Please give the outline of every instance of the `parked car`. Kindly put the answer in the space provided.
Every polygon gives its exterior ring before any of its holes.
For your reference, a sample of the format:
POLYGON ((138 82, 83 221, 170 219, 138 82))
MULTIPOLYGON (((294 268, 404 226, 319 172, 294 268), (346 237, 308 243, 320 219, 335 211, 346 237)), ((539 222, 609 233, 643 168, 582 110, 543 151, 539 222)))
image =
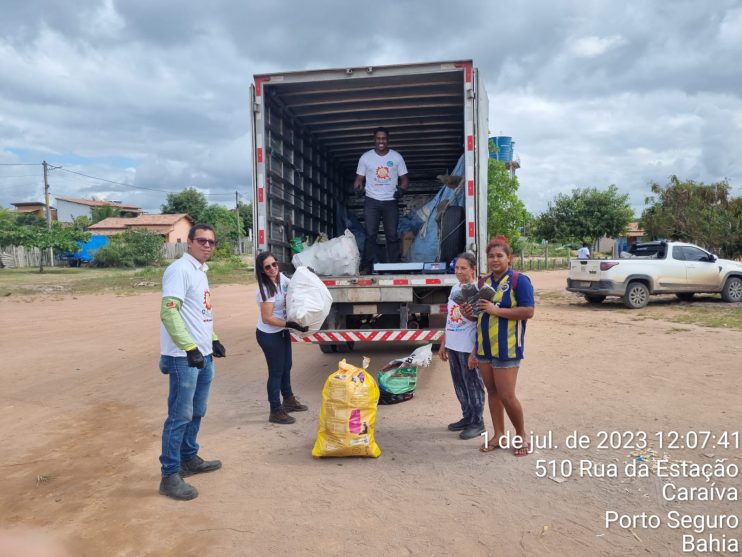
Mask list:
POLYGON ((624 252, 620 259, 600 260, 571 260, 566 290, 583 294, 588 303, 600 304, 609 296, 623 297, 624 306, 634 309, 646 306, 652 294, 674 294, 682 300, 691 300, 696 293, 719 293, 725 302, 742 302, 742 263, 719 258, 715 255, 695 245, 686 243, 658 241, 635 244, 629 252, 624 252))

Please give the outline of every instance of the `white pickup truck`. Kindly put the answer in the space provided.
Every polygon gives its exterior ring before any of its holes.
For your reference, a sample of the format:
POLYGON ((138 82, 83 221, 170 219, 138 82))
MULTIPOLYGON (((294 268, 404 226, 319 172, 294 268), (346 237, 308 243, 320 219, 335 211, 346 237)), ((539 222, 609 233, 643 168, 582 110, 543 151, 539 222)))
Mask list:
POLYGON ((697 246, 686 243, 658 241, 636 244, 619 259, 605 260, 571 260, 566 290, 583 294, 588 303, 601 304, 607 296, 621 296, 626 307, 636 309, 646 306, 651 294, 674 294, 682 300, 690 300, 697 293, 720 293, 725 302, 742 302, 742 263, 718 258, 713 254, 697 246))

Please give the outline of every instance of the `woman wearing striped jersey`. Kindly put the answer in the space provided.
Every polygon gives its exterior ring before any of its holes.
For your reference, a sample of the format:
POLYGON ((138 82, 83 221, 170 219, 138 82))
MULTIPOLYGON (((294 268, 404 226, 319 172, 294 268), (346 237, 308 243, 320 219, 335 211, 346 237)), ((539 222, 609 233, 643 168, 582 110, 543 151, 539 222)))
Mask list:
MULTIPOLYGON (((534 316, 534 297, 533 288, 528 277, 510 269, 512 250, 505 236, 498 236, 487 245, 487 261, 490 275, 480 280, 479 286, 489 285, 497 292, 492 300, 480 299, 477 305, 480 311, 477 322, 477 342, 470 358, 470 365, 477 365, 487 390, 488 403, 494 427, 494 435, 488 443, 479 449, 483 452, 488 452, 501 448, 501 441, 505 433, 505 411, 514 427, 517 435, 512 444, 515 456, 524 456, 530 453, 530 446, 527 442, 522 406, 514 393, 520 364, 524 356, 524 344, 527 320, 534 316)), ((461 308, 465 315, 471 312, 470 306, 461 308)))

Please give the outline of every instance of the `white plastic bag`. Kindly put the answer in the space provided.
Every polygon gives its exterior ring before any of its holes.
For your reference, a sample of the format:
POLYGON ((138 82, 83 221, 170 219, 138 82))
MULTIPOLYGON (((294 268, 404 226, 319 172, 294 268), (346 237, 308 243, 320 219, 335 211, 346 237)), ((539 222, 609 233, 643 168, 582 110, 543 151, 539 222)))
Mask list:
POLYGON ((317 275, 330 276, 354 276, 358 274, 360 263, 360 255, 354 235, 346 228, 344 235, 332 239, 328 241, 315 244, 293 256, 292 263, 295 268, 306 266, 311 268, 317 275))
POLYGON ((290 282, 287 293, 287 321, 294 321, 303 326, 308 327, 310 331, 318 331, 330 311, 332 303, 332 296, 323 282, 312 272, 306 267, 302 266, 297 268, 290 282))

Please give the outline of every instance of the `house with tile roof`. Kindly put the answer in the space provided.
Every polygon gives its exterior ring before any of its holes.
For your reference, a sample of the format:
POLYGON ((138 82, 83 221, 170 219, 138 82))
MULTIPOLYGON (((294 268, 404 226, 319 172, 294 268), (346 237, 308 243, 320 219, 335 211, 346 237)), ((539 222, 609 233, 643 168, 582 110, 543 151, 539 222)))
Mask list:
POLYGON ((101 201, 88 199, 65 197, 55 197, 56 201, 58 220, 61 222, 72 223, 76 217, 85 216, 92 219, 92 210, 97 207, 106 206, 111 206, 121 210, 127 217, 134 217, 143 213, 142 209, 134 205, 111 201, 101 201))
POLYGON ((166 243, 185 243, 190 229, 195 222, 186 212, 181 214, 155 214, 141 215, 132 218, 114 217, 107 218, 89 227, 90 232, 97 235, 109 235, 121 234, 128 230, 146 230, 163 236, 166 243))
MULTIPOLYGON (((32 213, 41 219, 46 219, 46 205, 42 202, 17 202, 10 204, 16 208, 14 209, 18 212, 32 213)), ((57 220, 57 209, 54 207, 50 207, 51 219, 53 221, 57 220)))

